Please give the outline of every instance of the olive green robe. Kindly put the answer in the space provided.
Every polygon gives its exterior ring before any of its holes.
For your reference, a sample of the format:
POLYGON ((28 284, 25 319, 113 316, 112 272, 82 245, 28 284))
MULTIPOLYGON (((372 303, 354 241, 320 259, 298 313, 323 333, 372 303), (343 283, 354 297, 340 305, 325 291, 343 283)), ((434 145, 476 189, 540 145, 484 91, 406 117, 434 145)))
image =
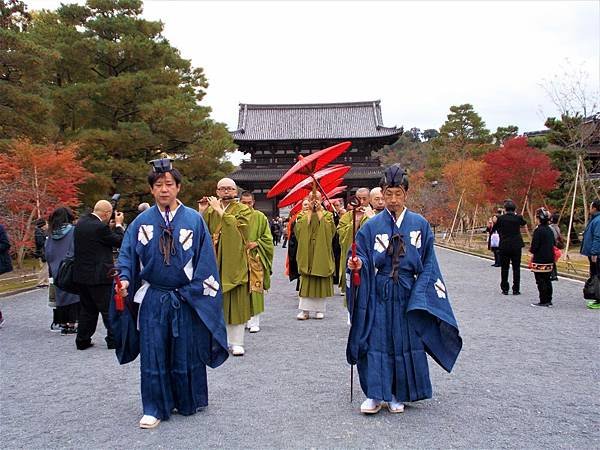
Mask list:
POLYGON ((272 272, 272 267, 274 252, 274 245, 269 223, 267 218, 261 211, 253 210, 250 223, 248 242, 255 242, 259 245, 254 249, 250 250, 250 256, 258 260, 262 266, 264 275, 262 282, 262 293, 250 288, 251 294, 251 315, 256 316, 264 311, 264 291, 270 290, 270 279, 272 272))
POLYGON ((236 201, 229 204, 222 217, 211 207, 207 208, 203 215, 215 244, 216 253, 220 276, 223 295, 223 307, 226 323, 232 325, 243 324, 249 320, 251 316, 250 296, 248 286, 248 264, 246 252, 246 244, 248 240, 251 208, 236 201))
MULTIPOLYGON (((346 279, 347 255, 349 250, 350 250, 353 238, 353 224, 352 211, 348 211, 340 218, 337 229, 341 251, 340 255, 339 278, 339 286, 342 292, 346 292, 346 279)), ((356 231, 369 219, 365 214, 360 220, 356 231)))
POLYGON ((333 296, 333 283, 334 263, 332 247, 332 239, 335 232, 335 226, 332 214, 328 211, 324 211, 322 219, 318 218, 317 213, 312 213, 310 223, 308 221, 308 214, 303 212, 298 217, 294 230, 298 243, 296 258, 300 275, 300 297, 322 298, 333 296))

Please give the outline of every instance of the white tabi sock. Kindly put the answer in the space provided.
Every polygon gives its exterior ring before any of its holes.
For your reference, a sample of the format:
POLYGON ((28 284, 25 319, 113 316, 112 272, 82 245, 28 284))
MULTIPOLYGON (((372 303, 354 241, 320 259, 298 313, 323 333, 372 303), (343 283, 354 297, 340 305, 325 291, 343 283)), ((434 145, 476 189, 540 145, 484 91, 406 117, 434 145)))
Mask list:
POLYGON ((244 338, 245 324, 238 324, 234 325, 226 324, 227 334, 227 338, 229 347, 236 345, 244 347, 244 338))
POLYGON ((259 315, 255 315, 257 316, 252 316, 248 322, 247 323, 247 328, 250 328, 255 326, 258 327, 260 326, 260 322, 259 315))

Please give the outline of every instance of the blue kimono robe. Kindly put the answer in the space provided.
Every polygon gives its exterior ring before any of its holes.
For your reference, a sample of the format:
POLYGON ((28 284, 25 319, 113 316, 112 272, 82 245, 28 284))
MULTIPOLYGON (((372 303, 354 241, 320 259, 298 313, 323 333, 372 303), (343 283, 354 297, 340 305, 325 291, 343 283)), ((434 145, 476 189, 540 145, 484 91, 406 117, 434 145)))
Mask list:
POLYGON ((400 228, 387 210, 372 218, 361 227, 356 236, 357 256, 362 260, 361 284, 355 297, 355 289, 350 287, 351 271, 347 272, 347 287, 348 305, 351 316, 351 326, 347 346, 347 359, 350 364, 357 364, 361 386, 367 398, 383 401, 391 401, 393 395, 399 403, 431 398, 432 392, 426 353, 447 371, 451 371, 461 349, 462 341, 434 251, 434 236, 427 221, 421 216, 406 209, 400 228))
POLYGON ((159 246, 165 225, 165 220, 156 205, 140 214, 128 227, 124 237, 117 264, 121 272, 121 279, 130 281, 125 311, 118 313, 112 300, 110 310, 111 325, 117 344, 117 356, 121 364, 133 361, 140 353, 141 363, 141 389, 144 414, 167 420, 175 407, 180 414, 188 415, 207 405, 206 365, 216 368, 228 358, 226 331, 223 316, 220 281, 210 234, 201 216, 194 210, 180 204, 171 222, 174 245, 167 264, 159 246))

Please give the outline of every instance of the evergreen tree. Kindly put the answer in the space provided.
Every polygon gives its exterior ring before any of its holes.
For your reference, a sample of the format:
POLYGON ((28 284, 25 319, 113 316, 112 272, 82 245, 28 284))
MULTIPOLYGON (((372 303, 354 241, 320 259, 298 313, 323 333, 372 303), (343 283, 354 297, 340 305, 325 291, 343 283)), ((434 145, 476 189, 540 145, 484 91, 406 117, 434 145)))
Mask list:
MULTIPOLYGON (((226 151, 234 147, 224 125, 210 120, 210 107, 201 105, 208 83, 202 69, 193 67, 162 35, 163 23, 143 19, 141 0, 88 0, 85 5, 63 5, 54 12, 45 11, 36 16, 30 29, 31 39, 40 45, 50 43, 59 56, 51 66, 52 73, 47 83, 54 108, 52 116, 62 140, 79 142, 86 168, 95 175, 82 186, 83 200, 88 205, 115 192, 121 192, 124 210, 135 210, 139 202, 149 199, 146 178, 149 168, 147 162, 165 153, 179 161, 176 165, 188 180, 203 180, 208 184, 221 174, 231 170, 231 164, 221 161, 226 151)), ((187 186, 182 196, 192 198, 201 194, 198 186, 187 186)))
POLYGON ((507 139, 511 139, 518 136, 518 126, 510 125, 505 127, 497 127, 497 131, 492 135, 496 144, 499 145, 503 144, 507 139))
POLYGON ((56 55, 53 51, 32 41, 27 31, 31 18, 24 3, 17 0, 0 0, 0 148, 5 151, 10 139, 27 137, 36 142, 42 142, 52 135, 54 129, 49 116, 51 104, 46 95, 44 84, 47 78, 47 68, 56 55))
POLYGON ((476 143, 481 144, 490 143, 492 139, 489 130, 485 128, 485 123, 479 115, 475 111, 472 105, 468 104, 463 104, 458 106, 451 106, 447 119, 440 129, 440 138, 444 139, 448 141, 464 145, 476 143))

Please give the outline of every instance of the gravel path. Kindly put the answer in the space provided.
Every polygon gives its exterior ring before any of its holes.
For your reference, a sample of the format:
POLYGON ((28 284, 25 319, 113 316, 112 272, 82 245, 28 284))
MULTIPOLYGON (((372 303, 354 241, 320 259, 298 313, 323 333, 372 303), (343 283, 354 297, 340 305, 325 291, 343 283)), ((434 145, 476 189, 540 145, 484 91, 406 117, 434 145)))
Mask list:
POLYGON ((463 351, 452 374, 447 374, 430 360, 434 399, 409 405, 404 414, 391 415, 386 411, 367 417, 357 412, 364 395, 356 387, 354 404, 349 403, 349 366, 345 363, 346 313, 339 295, 330 302, 325 320, 296 321, 297 299, 293 287, 282 274, 284 251, 277 247, 275 266, 277 270, 262 321, 262 332, 246 336, 246 357, 229 359, 221 368, 209 371, 209 408, 191 417, 174 416, 154 430, 140 430, 139 361, 119 367, 113 352, 105 349, 102 324, 94 339, 96 346, 83 352, 75 350, 73 337, 50 332, 51 311, 46 306, 47 290, 38 290, 0 300, 6 323, 0 332, 0 442, 3 448, 241 448, 323 447, 448 448, 598 448, 600 444, 598 421, 600 398, 598 345, 600 312, 586 309, 581 294, 582 283, 563 279, 555 284, 554 309, 529 307, 538 297, 532 274, 522 270, 522 296, 501 296, 499 288, 499 269, 490 267, 490 261, 442 249, 437 250, 464 341, 463 351))

